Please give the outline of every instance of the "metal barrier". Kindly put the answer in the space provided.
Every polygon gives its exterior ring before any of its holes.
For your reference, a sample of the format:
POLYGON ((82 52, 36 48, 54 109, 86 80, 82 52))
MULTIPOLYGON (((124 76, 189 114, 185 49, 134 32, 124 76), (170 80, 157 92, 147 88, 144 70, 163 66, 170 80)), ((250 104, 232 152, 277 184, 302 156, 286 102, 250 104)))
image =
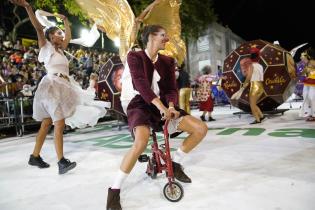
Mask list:
POLYGON ((0 130, 6 128, 15 128, 17 135, 20 135, 19 130, 19 125, 17 117, 16 102, 16 100, 14 99, 7 98, 4 98, 0 99, 0 130))
POLYGON ((32 109, 33 103, 33 98, 29 97, 20 97, 18 98, 4 98, 0 99, 0 130, 2 129, 14 127, 16 131, 16 135, 18 136, 22 136, 24 134, 25 130, 25 126, 32 125, 36 125, 41 123, 32 119, 32 115, 33 111, 32 109))
POLYGON ((20 134, 21 136, 24 134, 25 130, 25 126, 33 125, 37 125, 41 123, 37 121, 36 121, 32 118, 33 110, 33 97, 21 97, 16 99, 17 101, 17 112, 18 126, 20 130, 20 134))

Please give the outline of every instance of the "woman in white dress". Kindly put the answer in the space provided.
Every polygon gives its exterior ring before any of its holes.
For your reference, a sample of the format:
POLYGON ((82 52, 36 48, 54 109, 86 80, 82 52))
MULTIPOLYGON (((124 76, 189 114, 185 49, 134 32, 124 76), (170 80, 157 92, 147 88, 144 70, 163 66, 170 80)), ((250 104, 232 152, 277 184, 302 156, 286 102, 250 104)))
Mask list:
MULTIPOLYGON (((63 52, 67 47, 71 38, 71 32, 67 18, 59 14, 54 15, 64 20, 65 32, 56 27, 50 27, 44 33, 43 28, 37 19, 29 3, 24 0, 11 0, 11 2, 24 7, 28 14, 31 22, 36 30, 38 38, 38 42, 40 50, 38 58, 39 62, 43 62, 47 71, 47 75, 43 78, 39 84, 35 94, 33 106, 33 118, 38 121, 41 121, 41 126, 36 137, 36 142, 33 153, 30 157, 29 164, 41 168, 45 168, 50 167, 48 163, 44 162, 40 156, 40 152, 51 124, 54 124, 55 147, 58 159, 59 174, 63 174, 75 167, 76 163, 64 158, 63 153, 63 131, 66 123, 72 127, 84 127, 88 125, 92 126, 96 124, 98 119, 106 114, 105 105, 100 102, 93 101, 95 95, 88 91, 83 90, 73 79, 69 77, 69 63, 63 52)), ((55 16, 50 13, 46 13, 45 16, 55 16)))

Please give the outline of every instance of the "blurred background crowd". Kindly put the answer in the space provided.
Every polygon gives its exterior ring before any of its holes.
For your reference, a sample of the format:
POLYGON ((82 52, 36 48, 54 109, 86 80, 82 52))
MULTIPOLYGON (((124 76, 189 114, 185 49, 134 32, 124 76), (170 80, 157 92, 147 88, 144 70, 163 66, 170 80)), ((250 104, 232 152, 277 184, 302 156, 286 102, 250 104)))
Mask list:
MULTIPOLYGON (((14 43, 0 36, 0 97, 32 96, 41 77, 46 74, 43 64, 39 63, 37 59, 39 51, 37 44, 32 44, 28 46, 22 45, 22 41, 18 40, 14 43)), ((70 67, 70 73, 74 78, 84 89, 88 87, 89 83, 89 78, 92 73, 98 74, 101 66, 110 58, 116 54, 111 52, 111 53, 95 49, 85 49, 84 47, 72 46, 66 50, 66 55, 70 61, 69 65, 70 67)))

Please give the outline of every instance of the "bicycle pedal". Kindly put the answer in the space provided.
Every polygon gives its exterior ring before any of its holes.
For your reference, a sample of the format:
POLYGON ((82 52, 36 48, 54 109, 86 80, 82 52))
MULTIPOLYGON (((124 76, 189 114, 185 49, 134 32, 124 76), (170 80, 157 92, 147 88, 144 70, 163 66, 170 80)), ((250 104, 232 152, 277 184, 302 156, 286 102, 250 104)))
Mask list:
POLYGON ((138 161, 141 162, 148 162, 149 160, 149 156, 145 154, 142 154, 144 155, 141 155, 138 157, 138 161))

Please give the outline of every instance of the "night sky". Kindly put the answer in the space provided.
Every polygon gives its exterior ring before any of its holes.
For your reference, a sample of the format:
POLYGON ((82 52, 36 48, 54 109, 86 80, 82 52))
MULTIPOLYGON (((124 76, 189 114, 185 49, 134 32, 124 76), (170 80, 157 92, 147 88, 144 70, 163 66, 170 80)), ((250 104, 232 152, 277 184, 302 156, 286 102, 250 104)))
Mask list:
MULTIPOLYGON (((315 47, 315 31, 315 18, 315 0, 292 0, 288 1, 274 0, 213 0, 215 13, 217 14, 219 23, 230 28, 235 33, 244 39, 248 41, 256 39, 261 39, 272 42, 278 40, 283 48, 290 50, 296 46, 306 42, 315 47)), ((36 35, 34 30, 24 30, 26 26, 29 29, 30 25, 26 24, 18 32, 27 37, 26 31, 36 37, 36 35)), ((111 44, 107 41, 108 50, 112 51, 114 48, 111 44)), ((72 35, 77 36, 77 31, 74 30, 72 35)), ((7 11, 1 7, 3 12, 7 11)), ((185 1, 194 1, 192 0, 182 0, 185 1)))
POLYGON ((219 20, 218 22, 225 26, 227 26, 235 33, 244 39, 248 41, 256 39, 261 39, 272 42, 278 40, 283 48, 289 50, 298 45, 306 42, 315 47, 315 1, 309 0, 310 1, 302 0, 297 1, 293 0, 289 1, 269 0, 214 0, 214 8, 219 20))

